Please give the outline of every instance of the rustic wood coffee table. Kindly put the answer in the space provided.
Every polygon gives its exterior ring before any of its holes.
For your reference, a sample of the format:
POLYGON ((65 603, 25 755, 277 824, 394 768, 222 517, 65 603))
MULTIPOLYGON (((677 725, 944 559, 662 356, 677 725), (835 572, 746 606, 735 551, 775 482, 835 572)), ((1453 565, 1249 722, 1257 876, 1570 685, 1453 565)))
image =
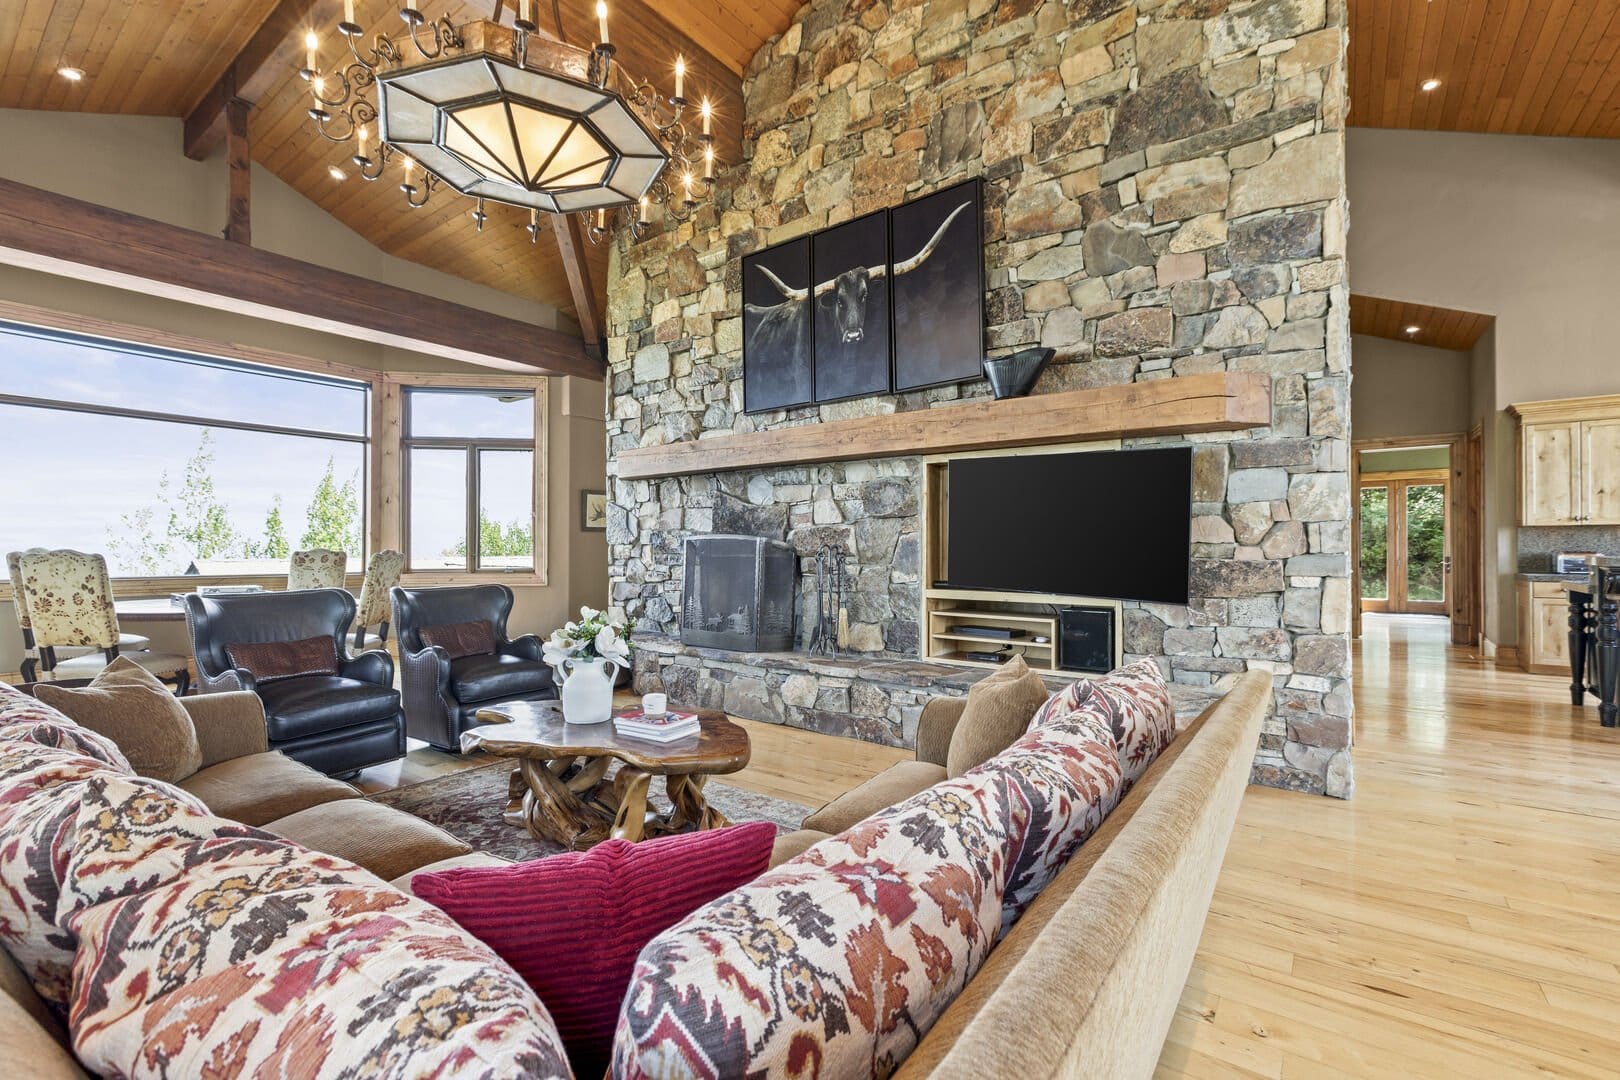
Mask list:
POLYGON ((566 724, 558 701, 511 702, 478 712, 477 719, 487 722, 462 734, 463 751, 479 750, 518 760, 511 781, 505 819, 525 826, 532 835, 579 851, 611 837, 635 842, 650 836, 723 827, 730 822, 704 799, 703 788, 709 775, 732 773, 744 768, 750 759, 749 734, 718 711, 700 710, 700 733, 665 744, 617 735, 611 722, 591 725, 566 724), (666 814, 648 808, 648 789, 653 776, 663 776, 672 810, 666 814), (614 760, 622 764, 612 778, 606 775, 614 760))

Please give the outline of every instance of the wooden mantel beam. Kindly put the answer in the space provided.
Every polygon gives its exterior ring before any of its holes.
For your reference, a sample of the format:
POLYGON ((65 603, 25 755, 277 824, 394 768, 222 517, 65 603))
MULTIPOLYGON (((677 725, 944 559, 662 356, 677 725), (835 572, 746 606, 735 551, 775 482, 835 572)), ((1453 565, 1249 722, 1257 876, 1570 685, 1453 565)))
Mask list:
POLYGON ((510 371, 603 379, 603 362, 587 356, 579 340, 558 331, 32 187, 0 177, 0 262, 334 334, 510 371))
MULTIPOLYGON (((218 79, 186 115, 184 123, 183 150, 187 158, 204 160, 226 135, 226 106, 234 97, 253 105, 273 88, 279 78, 288 70, 302 67, 301 41, 303 34, 312 24, 312 11, 321 0, 281 0, 218 79)), ((335 7, 329 0, 325 0, 325 6, 335 7)))
POLYGON ((1236 430, 1268 425, 1271 421, 1270 378, 1266 374, 1219 372, 1003 400, 980 399, 959 405, 761 431, 626 450, 617 457, 619 478, 638 480, 699 473, 861 459, 951 453, 1131 437, 1236 430))

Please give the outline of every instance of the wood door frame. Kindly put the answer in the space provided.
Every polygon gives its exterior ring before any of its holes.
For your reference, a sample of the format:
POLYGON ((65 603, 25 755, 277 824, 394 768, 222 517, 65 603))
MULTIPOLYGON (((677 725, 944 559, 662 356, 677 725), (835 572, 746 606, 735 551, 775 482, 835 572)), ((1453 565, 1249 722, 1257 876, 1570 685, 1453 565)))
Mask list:
POLYGON ((1482 589, 1476 584, 1483 566, 1483 531, 1480 502, 1469 500, 1470 484, 1478 484, 1482 490, 1483 452, 1469 453, 1470 433, 1455 432, 1424 436, 1397 436, 1352 440, 1349 476, 1351 491, 1351 621, 1353 637, 1361 634, 1360 546, 1361 542, 1360 488, 1362 476, 1361 453, 1368 450, 1409 449, 1444 446, 1449 450, 1450 474, 1448 486, 1448 546, 1452 561, 1451 585, 1448 589, 1447 614, 1450 619, 1452 642, 1460 644, 1477 644, 1483 628, 1482 589), (1471 587, 1460 586, 1458 582, 1469 582, 1471 587))

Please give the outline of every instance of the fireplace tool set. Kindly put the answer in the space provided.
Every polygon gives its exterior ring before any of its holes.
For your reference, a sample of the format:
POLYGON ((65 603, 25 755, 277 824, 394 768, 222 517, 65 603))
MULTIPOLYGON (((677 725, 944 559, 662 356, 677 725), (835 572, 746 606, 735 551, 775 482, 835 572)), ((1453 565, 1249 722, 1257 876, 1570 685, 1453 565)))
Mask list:
POLYGON ((840 546, 828 544, 815 556, 817 604, 815 629, 808 649, 812 652, 836 657, 839 649, 847 647, 849 634, 849 620, 844 595, 847 552, 840 546))

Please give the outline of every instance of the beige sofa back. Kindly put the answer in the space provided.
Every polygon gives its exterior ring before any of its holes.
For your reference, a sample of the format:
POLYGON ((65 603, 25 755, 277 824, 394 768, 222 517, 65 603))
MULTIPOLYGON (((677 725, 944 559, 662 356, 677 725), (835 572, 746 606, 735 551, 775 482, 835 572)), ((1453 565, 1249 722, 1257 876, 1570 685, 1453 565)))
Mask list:
POLYGON ((1271 676, 1252 671, 1175 741, 1018 922, 901 1068, 901 1080, 929 1075, 977 1080, 986 1076, 1107 1078, 1113 1080, 1152 1076, 1193 959, 1251 767, 1261 725, 1273 701, 1271 676))

